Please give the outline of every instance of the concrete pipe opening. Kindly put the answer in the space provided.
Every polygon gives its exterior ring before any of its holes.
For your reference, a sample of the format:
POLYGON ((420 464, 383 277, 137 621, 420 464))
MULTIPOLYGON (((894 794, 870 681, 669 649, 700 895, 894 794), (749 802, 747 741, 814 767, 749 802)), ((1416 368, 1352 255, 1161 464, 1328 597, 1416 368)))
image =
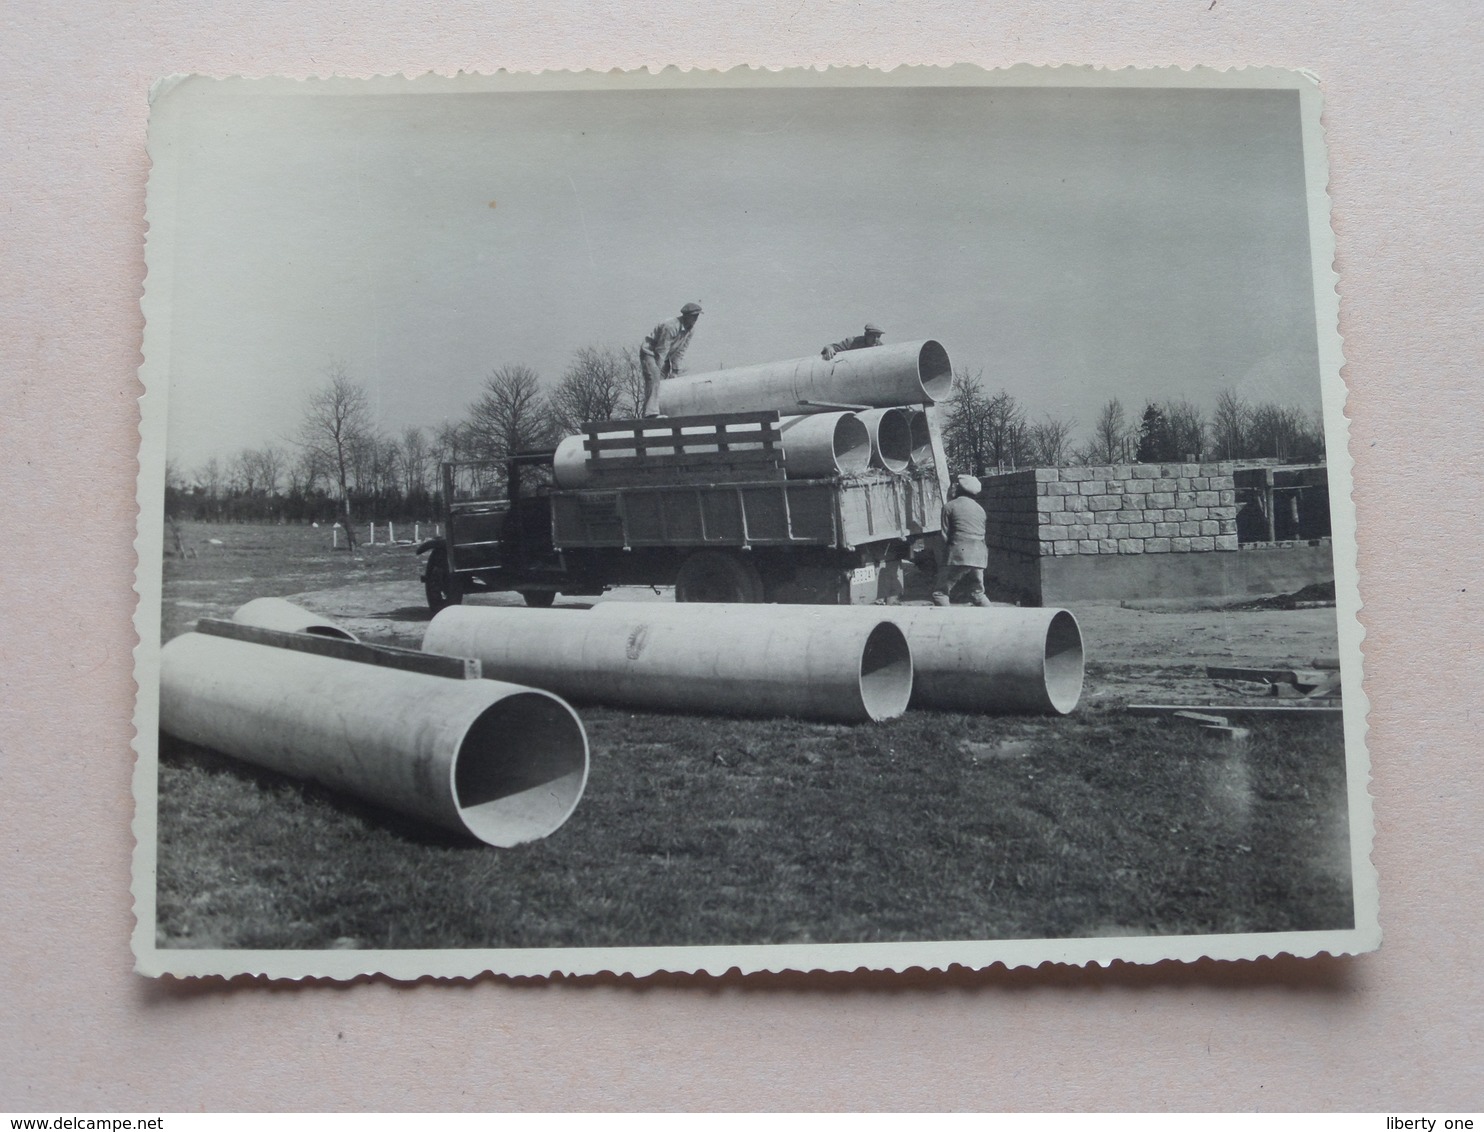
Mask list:
POLYGON ((1084 652, 1080 631, 1074 616, 1068 610, 1059 610, 1053 617, 1046 631, 1044 658, 1045 685, 1047 697, 1053 709, 1060 714, 1068 714, 1075 708, 1080 699, 1084 678, 1084 652))
POLYGON ((918 356, 918 377, 929 403, 936 403, 944 400, 951 394, 952 380, 952 367, 946 349, 936 340, 927 340, 921 346, 918 356))
POLYGON ((511 847, 546 837, 562 826, 576 807, 584 791, 589 763, 587 739, 578 717, 564 702, 543 692, 532 690, 510 695, 491 706, 473 722, 455 752, 452 770, 455 804, 461 821, 472 836, 495 847, 511 847))
POLYGON ((910 444, 911 448, 910 463, 913 468, 933 467, 934 463, 931 434, 927 413, 915 410, 909 416, 910 444))
POLYGON ((863 705, 869 718, 878 722, 900 716, 906 709, 911 697, 914 677, 911 651, 904 633, 894 624, 883 622, 873 629, 867 638, 862 654, 860 669, 860 687, 863 705))
POLYGON ((871 444, 871 461, 875 466, 899 475, 907 470, 912 455, 912 438, 911 425, 907 413, 897 408, 867 410, 857 414, 869 432, 871 444))

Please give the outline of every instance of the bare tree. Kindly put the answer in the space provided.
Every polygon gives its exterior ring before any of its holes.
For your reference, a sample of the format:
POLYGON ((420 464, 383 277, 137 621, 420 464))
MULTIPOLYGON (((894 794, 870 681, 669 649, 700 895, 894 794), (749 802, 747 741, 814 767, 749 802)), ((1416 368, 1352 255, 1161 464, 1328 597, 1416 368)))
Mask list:
POLYGON ((251 450, 242 450, 228 464, 228 476, 231 490, 250 498, 256 493, 258 478, 258 463, 256 453, 251 450))
POLYGON ((1227 389, 1221 391, 1216 400, 1211 423, 1211 435, 1214 454, 1218 460, 1232 460, 1246 453, 1252 422, 1252 409, 1234 391, 1227 389))
POLYGON ((577 433, 585 422, 613 419, 621 414, 631 414, 633 410, 625 358, 611 348, 583 347, 576 351, 562 378, 550 395, 549 402, 553 425, 563 434, 577 433))
POLYGON ((1027 426, 1027 460, 1039 466, 1051 467, 1069 463, 1072 457, 1071 437, 1074 425, 1070 422, 1057 419, 1048 415, 1039 421, 1027 426))
POLYGON ((1160 407, 1163 414, 1171 452, 1170 459, 1183 461, 1187 456, 1193 456, 1199 462, 1206 452, 1208 427, 1204 414, 1192 403, 1182 398, 1164 401, 1160 407))
POLYGON ((1129 462, 1133 441, 1133 434, 1121 402, 1116 398, 1112 398, 1101 407, 1094 423, 1092 439, 1082 451, 1083 460, 1091 464, 1109 465, 1129 462))
POLYGON ((302 448, 297 457, 288 463, 287 474, 290 494, 298 496, 309 495, 315 491, 320 481, 327 477, 327 467, 320 453, 302 448))
POLYGON ((355 538, 351 510, 350 483, 355 451, 373 431, 369 400, 363 388, 350 379, 342 363, 335 362, 326 370, 327 382, 309 397, 297 442, 307 451, 316 454, 330 470, 338 487, 342 501, 348 548, 354 548, 355 538))
POLYGON ((270 497, 277 495, 287 462, 286 456, 282 449, 269 445, 255 452, 259 484, 266 495, 270 497))
POLYGON ((639 417, 643 410, 644 400, 644 379, 637 349, 630 347, 625 347, 620 350, 620 357, 623 364, 623 385, 624 395, 620 407, 620 415, 629 418, 639 417))
POLYGON ((404 496, 411 498, 426 491, 428 474, 429 449, 427 439, 422 429, 414 426, 405 428, 402 433, 399 454, 399 460, 404 496))
POLYGON ((551 440, 551 421, 536 372, 524 365, 508 365, 495 370, 486 380, 482 394, 470 408, 466 439, 475 456, 480 459, 502 461, 521 450, 539 447, 551 440))
POLYGON ((992 468, 1018 466, 1032 461, 1029 431, 1023 411, 1013 396, 1003 390, 992 395, 984 391, 980 373, 956 373, 952 391, 947 403, 944 437, 950 465, 977 473, 992 468))
POLYGON ((220 502, 225 476, 221 462, 217 457, 213 456, 193 472, 197 487, 204 493, 206 506, 203 513, 220 518, 220 502))
POLYGON ((1324 458, 1325 450, 1322 423, 1295 408, 1282 406, 1275 403, 1257 405, 1252 411, 1250 429, 1245 450, 1241 455, 1253 457, 1271 457, 1298 462, 1313 462, 1324 458))

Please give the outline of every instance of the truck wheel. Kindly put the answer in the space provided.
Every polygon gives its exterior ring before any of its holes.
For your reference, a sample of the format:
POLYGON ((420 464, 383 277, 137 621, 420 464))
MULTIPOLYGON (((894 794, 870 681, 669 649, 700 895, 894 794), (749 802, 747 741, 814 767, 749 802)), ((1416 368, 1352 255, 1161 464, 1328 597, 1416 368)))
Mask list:
POLYGON ((555 591, 524 591, 522 595, 526 606, 536 608, 548 608, 553 605, 556 595, 555 591))
POLYGON ((430 554, 424 576, 426 600, 431 611, 435 613, 450 605, 460 604, 463 599, 462 588, 457 578, 448 568, 446 552, 440 549, 434 549, 430 554))
POLYGON ((752 564, 728 553, 717 551, 700 551, 687 558, 681 567, 676 580, 675 597, 676 602, 742 603, 757 603, 763 601, 763 588, 760 576, 752 564))

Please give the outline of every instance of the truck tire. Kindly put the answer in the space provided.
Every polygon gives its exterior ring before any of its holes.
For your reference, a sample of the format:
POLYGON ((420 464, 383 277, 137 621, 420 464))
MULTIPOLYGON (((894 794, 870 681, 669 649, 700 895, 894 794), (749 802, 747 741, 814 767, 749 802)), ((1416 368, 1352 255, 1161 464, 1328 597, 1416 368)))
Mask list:
POLYGON ((459 580, 449 569, 445 550, 438 548, 431 551, 424 574, 425 593, 429 608, 435 614, 445 607, 462 603, 463 593, 459 580))
POLYGON ((681 566, 675 583, 675 601, 680 602, 740 603, 760 603, 763 599, 763 586, 760 576, 752 563, 730 553, 710 550, 693 553, 681 566))
POLYGON ((534 608, 548 608, 552 606, 557 595, 554 591, 523 591, 522 596, 526 606, 534 608))

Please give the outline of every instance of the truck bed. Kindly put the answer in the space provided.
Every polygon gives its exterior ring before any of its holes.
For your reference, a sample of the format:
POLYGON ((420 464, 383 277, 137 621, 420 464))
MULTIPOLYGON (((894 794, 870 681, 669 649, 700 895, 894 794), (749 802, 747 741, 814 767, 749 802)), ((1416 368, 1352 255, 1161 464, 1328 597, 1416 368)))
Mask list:
POLYGON ((933 468, 921 468, 902 476, 883 472, 845 479, 783 480, 750 483, 664 484, 550 491, 552 541, 557 550, 584 547, 624 548, 690 546, 743 547, 785 546, 851 549, 864 544, 895 539, 912 539, 939 529, 942 492, 933 468))

